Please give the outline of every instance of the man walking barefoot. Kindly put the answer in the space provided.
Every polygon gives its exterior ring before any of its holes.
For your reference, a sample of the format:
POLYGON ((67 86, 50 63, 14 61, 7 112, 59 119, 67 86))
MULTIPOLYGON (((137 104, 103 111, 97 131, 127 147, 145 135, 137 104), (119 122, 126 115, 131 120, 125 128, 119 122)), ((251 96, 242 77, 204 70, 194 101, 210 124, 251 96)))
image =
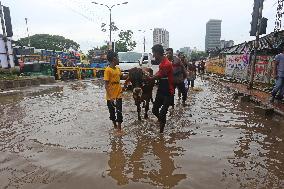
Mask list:
POLYGON ((159 45, 155 45, 152 47, 153 57, 154 55, 156 61, 159 62, 159 70, 152 79, 157 79, 159 82, 158 88, 155 101, 153 107, 152 111, 154 115, 158 118, 160 127, 160 133, 164 133, 164 128, 166 124, 166 117, 168 110, 169 106, 171 105, 173 96, 174 94, 173 73, 173 68, 171 62, 164 55, 164 51, 163 46, 158 44, 159 45))
MULTIPOLYGON (((182 94, 183 106, 186 106, 187 95, 187 91, 185 87, 184 81, 187 77, 187 72, 184 65, 183 64, 179 58, 173 55, 173 49, 171 48, 169 48, 165 50, 169 61, 172 63, 173 69, 174 87, 174 92, 177 87, 178 89, 181 93, 182 94)), ((173 101, 173 106, 174 104, 174 98, 172 99, 173 101)))

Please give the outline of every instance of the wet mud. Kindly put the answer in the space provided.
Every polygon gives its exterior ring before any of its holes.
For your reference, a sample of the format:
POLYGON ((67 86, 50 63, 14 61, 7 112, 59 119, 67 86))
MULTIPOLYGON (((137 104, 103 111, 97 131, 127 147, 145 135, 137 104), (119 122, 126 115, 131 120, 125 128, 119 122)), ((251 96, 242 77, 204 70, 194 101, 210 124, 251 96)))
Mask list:
POLYGON ((159 129, 154 116, 150 113, 150 119, 138 122, 136 109, 130 92, 125 92, 123 105, 124 119, 123 128, 126 134, 120 137, 115 135, 108 117, 108 112, 104 98, 105 94, 102 81, 86 81, 65 83, 59 90, 16 96, 1 97, 0 106, 0 188, 69 188, 161 188, 217 188, 284 188, 284 120, 276 115, 272 117, 264 117, 254 113, 254 105, 249 103, 242 103, 233 99, 233 95, 225 88, 211 82, 198 80, 196 90, 191 90, 188 102, 190 106, 184 107, 177 99, 175 109, 169 111, 168 122, 163 135, 158 134, 159 129))

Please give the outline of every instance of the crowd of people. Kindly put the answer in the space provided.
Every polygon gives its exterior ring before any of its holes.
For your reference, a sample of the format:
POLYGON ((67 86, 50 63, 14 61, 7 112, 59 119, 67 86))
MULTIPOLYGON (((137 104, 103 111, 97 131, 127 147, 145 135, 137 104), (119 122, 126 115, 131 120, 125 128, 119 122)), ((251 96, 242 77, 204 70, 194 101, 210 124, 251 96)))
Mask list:
MULTIPOLYGON (((157 117, 160 128, 160 132, 163 134, 167 119, 167 113, 170 106, 174 107, 175 103, 174 98, 176 90, 177 88, 181 97, 182 95, 182 105, 187 106, 186 102, 188 95, 188 91, 190 87, 194 88, 194 82, 196 78, 197 72, 204 73, 205 67, 205 63, 202 61, 197 67, 194 59, 191 64, 183 53, 179 53, 175 56, 172 47, 164 50, 163 46, 158 44, 152 47, 152 52, 156 62, 159 63, 159 71, 146 79, 151 80, 157 80, 158 84, 156 96, 152 110, 152 113, 157 117)), ((113 125, 119 134, 123 134, 121 125, 123 121, 122 106, 122 92, 123 90, 120 84, 120 79, 124 79, 121 71, 119 67, 119 59, 118 54, 112 51, 108 51, 107 58, 110 64, 105 70, 104 75, 107 105, 110 115, 110 119, 113 123, 113 125)))

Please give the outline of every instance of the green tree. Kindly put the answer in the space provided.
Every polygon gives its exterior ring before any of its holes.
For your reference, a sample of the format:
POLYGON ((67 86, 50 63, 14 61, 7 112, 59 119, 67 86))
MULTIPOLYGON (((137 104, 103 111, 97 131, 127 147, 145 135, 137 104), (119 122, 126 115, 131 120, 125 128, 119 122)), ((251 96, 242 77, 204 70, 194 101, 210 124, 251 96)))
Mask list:
POLYGON ((99 46, 92 48, 94 49, 91 49, 89 50, 87 55, 89 60, 93 60, 92 59, 95 53, 99 51, 102 52, 106 52, 107 51, 109 47, 106 45, 102 45, 104 46, 98 47, 99 46))
POLYGON ((119 36, 118 34, 119 39, 116 43, 115 46, 116 52, 124 52, 131 51, 135 48, 137 44, 136 42, 132 40, 133 32, 130 30, 122 31, 124 30, 120 31, 119 36))
POLYGON ((17 42, 17 43, 27 47, 30 39, 30 44, 31 46, 36 48, 37 49, 44 49, 60 51, 77 50, 80 48, 80 45, 74 41, 69 39, 67 39, 62 36, 57 35, 41 34, 36 34, 27 38, 29 37, 19 39, 17 42))
POLYGON ((107 51, 109 49, 108 45, 104 45, 99 48, 99 49, 103 51, 107 51))
MULTIPOLYGON (((102 32, 106 32, 109 31, 109 25, 105 24, 107 23, 102 23, 101 26, 101 30, 102 32)), ((117 26, 116 26, 114 22, 111 22, 111 31, 115 31, 114 32, 119 30, 117 26)))
POLYGON ((193 60, 199 61, 200 60, 209 56, 208 55, 206 52, 200 51, 198 52, 192 52, 190 56, 190 59, 193 60))
POLYGON ((92 60, 92 58, 96 50, 99 50, 97 46, 96 48, 95 48, 88 50, 87 56, 89 60, 92 60))

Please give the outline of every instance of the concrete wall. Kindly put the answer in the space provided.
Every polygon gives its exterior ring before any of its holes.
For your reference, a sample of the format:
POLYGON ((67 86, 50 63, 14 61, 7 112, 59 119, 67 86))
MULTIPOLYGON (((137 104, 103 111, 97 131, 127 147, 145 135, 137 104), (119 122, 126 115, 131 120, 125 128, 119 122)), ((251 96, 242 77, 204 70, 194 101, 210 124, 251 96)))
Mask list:
MULTIPOLYGON (((206 63, 206 70, 207 72, 225 76, 236 79, 247 80, 249 79, 250 75, 250 65, 249 56, 247 55, 242 54, 238 55, 226 55, 209 59, 206 63)), ((257 56, 257 62, 255 66, 255 81, 261 83, 267 83, 267 84, 272 82, 273 66, 273 56, 265 55, 261 56, 257 56)))
POLYGON ((0 90, 7 90, 17 88, 33 86, 37 86, 41 84, 44 84, 55 83, 55 78, 53 77, 39 77, 35 78, 22 79, 8 80, 0 80, 0 90))

